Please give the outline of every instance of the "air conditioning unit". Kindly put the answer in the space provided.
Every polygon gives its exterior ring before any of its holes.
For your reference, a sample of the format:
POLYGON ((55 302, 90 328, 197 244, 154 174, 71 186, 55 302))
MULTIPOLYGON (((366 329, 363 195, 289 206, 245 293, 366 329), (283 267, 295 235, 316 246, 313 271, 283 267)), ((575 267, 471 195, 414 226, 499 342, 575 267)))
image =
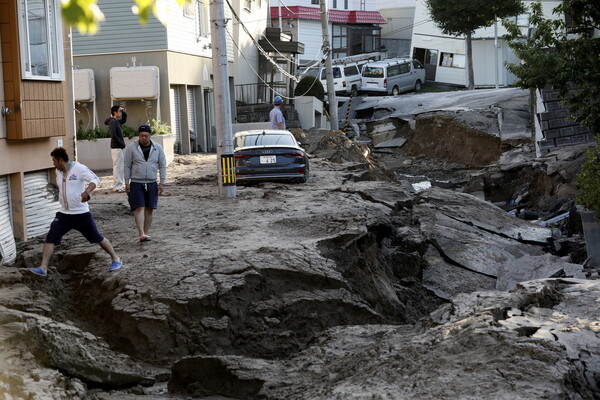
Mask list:
POLYGON ((74 100, 77 102, 94 102, 96 97, 95 88, 94 71, 91 69, 82 69, 73 71, 74 89, 74 100))
POLYGON ((110 69, 110 92, 112 100, 150 100, 159 98, 159 68, 155 66, 142 66, 140 67, 115 67, 110 69))

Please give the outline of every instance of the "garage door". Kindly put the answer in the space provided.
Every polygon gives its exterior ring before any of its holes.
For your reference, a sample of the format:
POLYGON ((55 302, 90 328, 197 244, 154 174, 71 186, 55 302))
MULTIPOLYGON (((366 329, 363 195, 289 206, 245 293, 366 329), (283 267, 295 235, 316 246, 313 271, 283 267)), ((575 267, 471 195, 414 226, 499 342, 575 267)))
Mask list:
POLYGON ((49 184, 48 170, 25 173, 24 183, 25 193, 26 222, 27 224, 27 237, 33 237, 42 235, 47 233, 50 225, 56 213, 61 208, 55 194, 56 192, 53 186, 49 184))
POLYGON ((6 176, 0 176, 0 264, 11 264, 16 259, 16 248, 11 221, 10 199, 8 180, 6 176))

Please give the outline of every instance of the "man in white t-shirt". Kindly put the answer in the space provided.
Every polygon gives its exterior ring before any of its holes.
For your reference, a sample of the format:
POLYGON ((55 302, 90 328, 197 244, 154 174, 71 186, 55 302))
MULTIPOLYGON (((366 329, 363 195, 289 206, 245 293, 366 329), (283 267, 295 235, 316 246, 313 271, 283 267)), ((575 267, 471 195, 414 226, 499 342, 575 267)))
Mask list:
POLYGON ((78 230, 90 243, 98 243, 102 249, 110 255, 112 260, 109 271, 117 270, 122 266, 122 262, 115 252, 109 240, 101 235, 90 212, 88 202, 93 191, 99 183, 98 177, 86 166, 77 162, 69 162, 68 154, 64 148, 58 147, 51 152, 52 161, 56 169, 57 184, 59 188, 59 200, 61 207, 51 225, 44 244, 41 263, 39 267, 28 269, 33 273, 46 278, 49 261, 54 251, 54 246, 60 244, 63 236, 72 229, 78 230))

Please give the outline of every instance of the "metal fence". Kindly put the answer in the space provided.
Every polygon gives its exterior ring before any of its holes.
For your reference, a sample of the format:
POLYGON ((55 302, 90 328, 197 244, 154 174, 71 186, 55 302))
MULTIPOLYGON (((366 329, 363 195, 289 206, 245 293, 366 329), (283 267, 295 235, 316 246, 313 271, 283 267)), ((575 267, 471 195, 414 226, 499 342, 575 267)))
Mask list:
POLYGON ((239 84, 235 86, 235 96, 236 104, 241 105, 246 105, 266 103, 272 103, 274 97, 278 94, 289 97, 287 85, 283 82, 274 82, 269 85, 262 83, 239 84), (277 93, 273 93, 272 87, 277 93))

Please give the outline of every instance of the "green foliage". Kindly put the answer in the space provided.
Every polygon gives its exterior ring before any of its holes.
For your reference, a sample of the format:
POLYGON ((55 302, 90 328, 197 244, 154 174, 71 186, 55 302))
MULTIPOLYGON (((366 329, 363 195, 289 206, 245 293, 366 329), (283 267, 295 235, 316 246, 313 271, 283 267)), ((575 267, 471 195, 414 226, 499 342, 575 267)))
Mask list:
MULTIPOLYGON (((563 104, 569 108, 572 118, 581 125, 588 126, 596 136, 600 135, 600 84, 600 39, 593 37, 594 29, 600 27, 600 2, 584 0, 564 0, 554 11, 555 15, 568 14, 572 22, 568 28, 563 19, 550 20, 543 16, 540 2, 532 3, 530 23, 534 29, 531 37, 526 37, 515 24, 505 23, 509 33, 505 36, 508 44, 522 61, 518 64, 506 63, 507 69, 518 77, 517 86, 529 89, 541 89, 548 85, 558 91, 563 104)), ((598 166, 598 149, 594 152, 589 152, 587 161, 578 179, 578 202, 596 212, 596 216, 600 218, 600 170, 598 166)))
POLYGON ((294 91, 294 96, 313 96, 317 98, 323 102, 325 93, 322 84, 318 78, 311 76, 304 76, 298 83, 294 91))
POLYGON ((159 120, 152 119, 148 124, 151 126, 153 135, 167 135, 171 133, 171 126, 166 123, 159 120))
POLYGON ((492 2, 483 3, 479 1, 467 0, 426 0, 426 5, 435 24, 446 34, 460 36, 473 33, 478 28, 491 26, 497 18, 504 18, 510 16, 516 16, 524 11, 523 5, 520 0, 496 0, 492 2))
POLYGON ((84 130, 82 128, 82 121, 80 120, 78 125, 79 125, 77 130, 76 135, 77 140, 90 140, 95 141, 101 138, 109 138, 110 134, 105 130, 101 129, 100 127, 96 127, 92 129, 84 130))
MULTIPOLYGON (((77 134, 76 133, 77 140, 91 140, 95 141, 102 138, 110 138, 110 134, 107 129, 101 129, 99 126, 92 129, 84 130, 83 127, 83 121, 79 119, 78 123, 77 134)), ((153 120, 146 122, 152 129, 152 135, 166 135, 171 133, 171 126, 161 120, 153 120)), ((123 135, 125 138, 132 139, 138 136, 137 128, 132 128, 125 124, 122 125, 123 131, 123 135)))
POLYGON ((578 202, 589 210, 594 211, 597 220, 600 220, 600 156, 599 152, 600 146, 600 135, 596 135, 596 148, 592 150, 588 150, 586 162, 582 165, 582 169, 580 173, 577 177, 578 192, 577 194, 578 202))

